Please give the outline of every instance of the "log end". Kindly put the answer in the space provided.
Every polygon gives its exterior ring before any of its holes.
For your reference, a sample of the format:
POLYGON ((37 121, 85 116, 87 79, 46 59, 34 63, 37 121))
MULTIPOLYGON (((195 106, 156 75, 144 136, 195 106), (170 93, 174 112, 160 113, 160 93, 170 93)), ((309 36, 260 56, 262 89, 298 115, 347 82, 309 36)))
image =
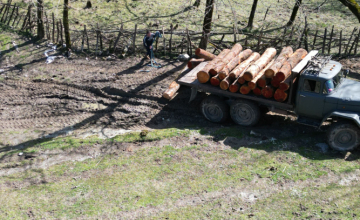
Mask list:
POLYGON ((266 80, 261 78, 257 81, 257 85, 262 88, 264 88, 266 85, 266 80))
POLYGON ((240 77, 239 76, 238 83, 243 84, 246 82, 244 78, 245 77, 240 77))
POLYGON ((272 69, 267 69, 264 74, 265 74, 265 77, 268 78, 273 78, 275 73, 272 69))
POLYGON ((233 85, 230 85, 229 87, 229 91, 233 93, 235 93, 239 91, 239 85, 237 84, 233 85))
POLYGON ((229 87, 229 83, 227 81, 223 80, 222 82, 221 80, 220 87, 222 90, 227 90, 229 87))
POLYGON ((285 77, 286 79, 285 73, 281 72, 277 72, 279 73, 276 73, 275 77, 274 77, 276 81, 282 82, 284 79, 285 81, 285 77))
POLYGON ((274 99, 279 102, 284 102, 287 98, 288 94, 286 92, 279 89, 277 89, 274 95, 274 99))
POLYGON ((199 71, 197 74, 197 78, 200 83, 205 83, 209 81, 210 77, 209 73, 208 73, 204 71, 199 71))
POLYGON ((222 80, 226 78, 227 76, 227 75, 225 71, 221 71, 219 74, 219 79, 222 80))
POLYGON ((220 82, 219 78, 216 77, 212 77, 210 80, 211 85, 215 86, 219 86, 220 82))
POLYGON ((275 79, 274 78, 271 82, 271 84, 273 87, 278 88, 280 84, 281 81, 279 81, 275 79))
POLYGON ((230 73, 229 75, 229 79, 233 81, 236 79, 236 75, 234 73, 230 73))
POLYGON ((272 98, 274 93, 274 90, 270 87, 266 87, 261 90, 261 94, 266 98, 272 98))
POLYGON ((253 91, 254 94, 260 96, 261 94, 261 89, 258 87, 256 87, 253 91))
POLYGON ((248 85, 248 87, 252 90, 256 88, 256 83, 252 82, 249 82, 248 85))
POLYGON ((279 89, 283 91, 287 91, 289 88, 290 87, 289 84, 282 82, 279 84, 279 89))
POLYGON ((201 48, 197 48, 195 51, 195 55, 198 56, 199 56, 199 55, 201 52, 201 48))
POLYGON ((214 76, 217 75, 217 71, 213 68, 209 70, 209 73, 214 76))
POLYGON ((245 95, 246 94, 247 94, 251 91, 249 87, 247 85, 243 85, 242 87, 241 85, 240 92, 240 93, 245 95))
POLYGON ((253 79, 253 75, 249 72, 245 72, 243 76, 243 77, 245 81, 251 81, 253 79))

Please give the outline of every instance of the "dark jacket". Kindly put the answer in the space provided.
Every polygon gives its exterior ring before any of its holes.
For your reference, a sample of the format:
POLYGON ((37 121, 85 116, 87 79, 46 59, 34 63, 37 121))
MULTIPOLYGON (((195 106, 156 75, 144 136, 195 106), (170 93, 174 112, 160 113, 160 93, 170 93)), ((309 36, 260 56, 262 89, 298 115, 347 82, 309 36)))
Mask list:
POLYGON ((151 34, 151 35, 149 38, 146 34, 143 40, 143 44, 145 48, 150 48, 150 45, 151 47, 153 43, 155 38, 155 34, 151 34))

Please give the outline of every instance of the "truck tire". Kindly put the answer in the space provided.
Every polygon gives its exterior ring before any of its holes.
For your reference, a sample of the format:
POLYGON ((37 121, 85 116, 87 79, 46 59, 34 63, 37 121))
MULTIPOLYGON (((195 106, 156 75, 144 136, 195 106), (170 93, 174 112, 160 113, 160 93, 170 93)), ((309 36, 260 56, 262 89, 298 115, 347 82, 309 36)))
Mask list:
POLYGON ((360 130, 356 125, 349 123, 344 122, 346 123, 338 122, 340 123, 335 123, 328 129, 327 134, 327 141, 330 147, 336 150, 341 151, 349 151, 353 150, 359 146, 360 142, 360 130))
POLYGON ((229 106, 220 97, 214 96, 207 96, 201 103, 201 111, 205 118, 212 122, 219 123, 223 122, 227 120, 229 116, 229 106))
POLYGON ((230 113, 232 120, 236 123, 240 125, 247 126, 251 126, 255 125, 259 121, 261 114, 259 107, 254 103, 250 101, 244 100, 236 100, 231 104, 230 109, 230 113))

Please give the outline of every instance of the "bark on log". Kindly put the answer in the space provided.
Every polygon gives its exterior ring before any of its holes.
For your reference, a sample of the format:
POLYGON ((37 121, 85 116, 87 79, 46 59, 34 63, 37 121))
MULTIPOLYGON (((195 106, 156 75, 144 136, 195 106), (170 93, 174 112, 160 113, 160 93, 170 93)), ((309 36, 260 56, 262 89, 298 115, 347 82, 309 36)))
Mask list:
POLYGON ((253 92, 254 94, 260 96, 261 94, 261 88, 257 87, 253 90, 253 92))
POLYGON ((274 99, 279 102, 283 102, 287 99, 288 95, 285 91, 278 89, 277 89, 274 95, 274 99))
POLYGON ((287 78, 291 73, 292 69, 307 55, 307 51, 305 49, 299 48, 301 49, 297 49, 284 63, 280 70, 276 73, 274 78, 279 82, 281 82, 287 78))
POLYGON ((271 85, 276 88, 278 88, 280 84, 280 81, 279 81, 274 78, 273 78, 271 82, 271 85))
POLYGON ((279 71, 283 64, 293 53, 293 49, 289 46, 283 48, 280 54, 275 61, 265 72, 265 76, 268 78, 273 78, 275 74, 279 71))
POLYGON ((222 80, 220 84, 220 88, 223 90, 228 90, 229 86, 233 83, 234 80, 231 80, 228 75, 226 78, 222 80))
POLYGON ((188 61, 187 65, 189 69, 193 69, 194 68, 202 62, 206 61, 205 60, 204 58, 199 59, 195 59, 193 58, 189 61, 188 61))
POLYGON ((235 93, 239 91, 241 85, 235 80, 232 85, 229 86, 229 91, 233 93, 235 93))
POLYGON ((274 89, 270 86, 264 86, 266 87, 262 88, 261 93, 265 98, 272 98, 274 94, 274 89))
POLYGON ((253 52, 250 57, 244 61, 239 64, 235 69, 230 72, 229 77, 234 80, 238 78, 243 71, 254 61, 258 60, 260 58, 260 54, 256 52, 253 52))
POLYGON ((229 49, 224 49, 218 56, 207 64, 202 70, 197 73, 197 78, 200 83, 205 83, 209 81, 210 77, 209 71, 216 63, 221 61, 230 51, 229 49))
POLYGON ((237 56, 230 61, 219 73, 219 77, 221 80, 225 79, 234 68, 240 63, 249 58, 252 53, 252 50, 248 49, 244 51, 243 51, 237 56))
POLYGON ((274 63, 275 59, 271 60, 273 61, 270 61, 264 69, 260 71, 258 75, 252 80, 248 83, 248 87, 249 86, 251 90, 254 90, 255 89, 257 85, 257 81, 266 74, 265 73, 265 72, 267 68, 268 68, 274 63))
POLYGON ((256 62, 250 66, 244 74, 244 77, 246 81, 250 81, 257 76, 258 73, 275 57, 276 53, 276 49, 274 48, 268 48, 256 62))
POLYGON ((221 62, 218 63, 211 68, 209 72, 210 72, 211 75, 217 75, 231 60, 237 56, 238 56, 242 49, 242 46, 238 43, 234 45, 229 53, 222 59, 221 58, 221 62))
POLYGON ((216 55, 212 54, 213 53, 207 52, 207 51, 200 48, 197 48, 195 51, 195 55, 206 60, 212 60, 216 58, 216 55))
POLYGON ((163 93, 163 97, 169 100, 173 98, 180 87, 180 85, 174 81, 173 81, 169 86, 167 90, 163 93))
POLYGON ((220 75, 215 75, 217 76, 213 76, 210 80, 211 85, 215 86, 219 86, 220 84, 221 79, 220 81, 219 76, 220 75))
POLYGON ((240 93, 246 95, 244 94, 249 94, 251 90, 248 86, 249 85, 246 84, 242 85, 240 89, 240 93))

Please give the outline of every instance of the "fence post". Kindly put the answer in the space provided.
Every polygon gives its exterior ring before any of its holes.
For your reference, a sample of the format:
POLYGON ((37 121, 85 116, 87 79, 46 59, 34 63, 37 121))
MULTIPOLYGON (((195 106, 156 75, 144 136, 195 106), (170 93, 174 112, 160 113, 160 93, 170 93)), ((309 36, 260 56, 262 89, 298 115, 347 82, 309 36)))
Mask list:
POLYGON ((14 28, 16 27, 14 26, 17 19, 19 15, 19 7, 16 7, 16 15, 11 26, 14 28))
POLYGON ((45 11, 44 13, 46 21, 46 31, 47 39, 50 40, 51 40, 50 35, 49 23, 48 19, 47 14, 45 11))
POLYGON ((28 7, 28 11, 25 17, 21 30, 23 30, 25 27, 28 21, 29 16, 31 9, 32 5, 30 4, 28 7))
POLYGON ((334 25, 333 24, 330 36, 330 40, 328 46, 328 54, 330 54, 331 50, 331 44, 333 36, 334 25))
POLYGON ((119 33, 115 41, 113 49, 115 54, 116 47, 121 35, 122 35, 123 28, 123 24, 121 24, 121 26, 119 30, 119 33))
POLYGON ((52 19, 53 25, 52 36, 52 40, 54 44, 55 42, 55 22, 54 13, 52 13, 52 19))
POLYGON ((5 8, 4 14, 2 15, 1 22, 5 22, 8 10, 9 10, 10 6, 8 5, 6 5, 5 8))
POLYGON ((57 32, 57 38, 56 43, 59 43, 60 30, 59 27, 59 21, 56 22, 57 32))
POLYGON ((305 36, 304 34, 305 37, 304 42, 305 46, 305 50, 309 51, 308 44, 308 35, 309 29, 308 27, 305 31, 305 36))
POLYGON ((358 54, 357 53, 357 49, 360 36, 360 30, 359 28, 359 32, 357 37, 354 51, 354 55, 358 54))
POLYGON ((326 39, 327 33, 327 28, 325 28, 324 36, 323 40, 322 53, 323 54, 324 54, 325 48, 326 39))
POLYGON ((85 39, 86 25, 84 25, 83 35, 82 38, 81 51, 82 53, 83 51, 85 39))
POLYGON ((63 28, 62 21, 60 18, 60 33, 61 39, 61 43, 62 45, 64 41, 63 40, 63 28))
POLYGON ((355 34, 356 28, 356 26, 353 30, 353 31, 350 37, 346 46, 345 53, 346 56, 349 48, 349 45, 352 39, 354 32, 355 34))
POLYGON ((235 44, 237 42, 236 33, 237 33, 236 29, 236 25, 234 23, 233 28, 234 42, 235 44))
POLYGON ((99 34, 100 46, 100 51, 99 55, 102 55, 103 49, 103 47, 102 34, 101 30, 99 30, 99 34))
POLYGON ((172 58, 172 42, 173 28, 173 24, 171 24, 170 29, 171 29, 169 43, 170 58, 171 60, 172 58))
POLYGON ((135 30, 133 38, 133 47, 132 47, 135 54, 136 47, 136 43, 137 29, 137 24, 135 24, 135 30))
POLYGON ((258 37, 257 50, 258 53, 260 50, 260 43, 262 39, 263 31, 263 29, 261 29, 260 34, 258 37))
POLYGON ((165 34, 164 27, 162 27, 163 36, 163 40, 164 52, 164 57, 166 57, 166 47, 165 34))
POLYGON ((2 14, 3 10, 4 9, 6 5, 4 3, 0 10, 0 16, 2 14))
POLYGON ((316 30, 313 42, 312 49, 313 50, 314 50, 317 37, 318 31, 319 30, 316 30))
POLYGON ((340 37, 339 50, 339 56, 341 56, 341 51, 342 37, 342 29, 340 32, 340 37))
POLYGON ((10 23, 14 14, 14 13, 16 9, 16 3, 13 8, 12 12, 9 19, 7 23, 7 25, 10 25, 10 23))

